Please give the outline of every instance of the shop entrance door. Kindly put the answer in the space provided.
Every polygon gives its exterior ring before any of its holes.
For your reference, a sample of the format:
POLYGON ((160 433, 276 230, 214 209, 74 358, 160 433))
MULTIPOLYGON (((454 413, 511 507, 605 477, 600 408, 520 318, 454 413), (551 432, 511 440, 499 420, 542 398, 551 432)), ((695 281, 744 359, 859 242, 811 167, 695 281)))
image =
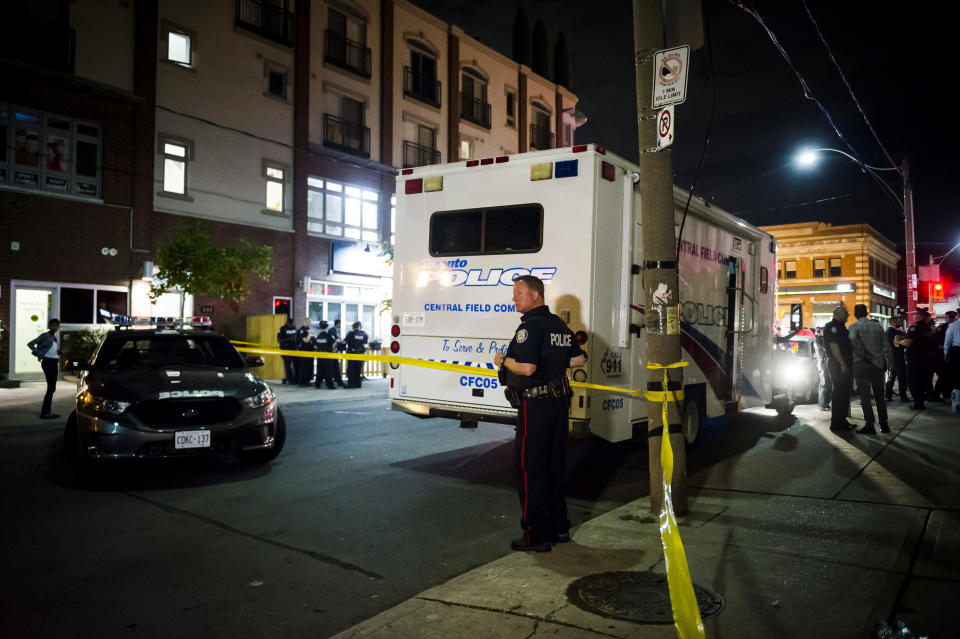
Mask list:
POLYGON ((13 357, 12 370, 15 377, 43 375, 40 363, 27 346, 28 342, 47 330, 48 320, 54 316, 55 288, 15 287, 14 292, 14 329, 11 335, 13 357))

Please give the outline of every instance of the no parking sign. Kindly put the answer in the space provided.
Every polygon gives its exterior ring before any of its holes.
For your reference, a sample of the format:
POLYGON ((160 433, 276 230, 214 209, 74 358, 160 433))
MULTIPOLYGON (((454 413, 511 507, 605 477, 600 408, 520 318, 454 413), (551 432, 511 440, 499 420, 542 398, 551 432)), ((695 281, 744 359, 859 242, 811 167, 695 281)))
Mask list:
POLYGON ((658 114, 657 119, 657 148, 662 149, 671 145, 674 138, 675 123, 674 112, 674 107, 670 105, 661 110, 658 114))

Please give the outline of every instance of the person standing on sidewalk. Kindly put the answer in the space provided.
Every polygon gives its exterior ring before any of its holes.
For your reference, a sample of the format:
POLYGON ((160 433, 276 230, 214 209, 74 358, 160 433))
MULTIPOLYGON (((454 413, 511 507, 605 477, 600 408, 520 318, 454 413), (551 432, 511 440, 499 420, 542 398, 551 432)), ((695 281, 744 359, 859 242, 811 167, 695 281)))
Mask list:
MULTIPOLYGON (((328 358, 322 358, 317 360, 317 372, 315 388, 321 388, 321 384, 325 384, 328 389, 332 389, 336 388, 334 378, 334 369, 338 366, 338 361, 328 358)), ((321 321, 319 325, 319 330, 315 342, 317 351, 323 353, 331 353, 333 349, 334 338, 330 334, 327 321, 321 321)))
POLYGON ((916 309, 916 322, 908 328, 907 337, 903 342, 907 349, 906 355, 907 373, 911 393, 914 402, 910 407, 918 411, 925 408, 924 400, 930 390, 934 361, 937 345, 936 338, 929 324, 929 313, 924 309, 916 309))
MULTIPOLYGON (((340 353, 345 351, 346 346, 342 338, 341 323, 341 319, 335 319, 333 326, 329 330, 334 342, 333 345, 334 352, 340 353)), ((334 374, 336 383, 339 387, 345 387, 343 380, 343 360, 338 359, 336 360, 331 360, 335 366, 334 374)))
POLYGON ((892 352, 882 328, 878 322, 869 319, 866 304, 857 304, 854 308, 854 316, 858 319, 848 330, 853 353, 853 373, 857 383, 865 425, 858 433, 863 434, 876 434, 873 409, 871 403, 871 391, 876 405, 881 433, 890 433, 884 396, 884 371, 892 365, 892 352))
POLYGON ((902 341, 906 334, 902 327, 902 318, 893 317, 890 321, 890 325, 886 331, 886 337, 892 353, 892 367, 889 371, 885 389, 885 401, 892 401, 894 381, 898 382, 898 393, 900 402, 910 401, 907 390, 905 351, 902 341))
POLYGON ((521 526, 525 536, 510 543, 514 551, 549 552, 553 543, 570 541, 565 494, 565 476, 570 388, 566 376, 567 368, 581 365, 587 360, 568 326, 544 304, 543 282, 535 276, 525 275, 514 279, 513 300, 517 311, 522 313, 521 322, 505 354, 497 350, 493 362, 500 370, 500 381, 506 384, 506 395, 512 406, 518 409, 518 421, 515 440, 515 454, 518 473, 519 496, 522 508, 521 526))
MULTIPOLYGON (((357 321, 352 324, 352 330, 345 336, 344 341, 346 345, 346 353, 357 355, 365 353, 368 340, 368 334, 363 331, 361 322, 357 321)), ((347 361, 347 375, 348 379, 347 388, 360 388, 361 385, 364 362, 360 360, 351 360, 347 361)))
MULTIPOLYGON (((285 324, 279 330, 277 336, 278 347, 282 350, 296 350, 297 346, 297 329, 292 318, 288 317, 285 324)), ((286 355, 282 355, 284 371, 283 384, 293 384, 297 383, 297 366, 296 357, 286 355)))
POLYGON ((815 328, 815 340, 814 345, 819 377, 818 392, 818 405, 820 410, 825 412, 830 410, 830 395, 832 388, 828 367, 828 357, 823 337, 823 327, 815 328))
POLYGON ((852 377, 852 349, 846 324, 849 313, 843 305, 833 308, 833 319, 824 326, 824 341, 828 357, 828 367, 832 384, 831 405, 831 430, 835 432, 848 432, 855 429, 855 426, 847 421, 849 411, 852 377))
POLYGON ((945 314, 945 322, 937 326, 936 331, 938 349, 936 359, 935 371, 937 376, 937 380, 934 387, 933 396, 938 402, 941 397, 944 401, 950 401, 953 384, 951 377, 951 372, 946 355, 947 351, 945 343, 945 337, 949 327, 957 321, 957 314, 953 311, 947 311, 945 314))
POLYGON ((51 318, 48 322, 48 331, 42 334, 27 344, 31 351, 40 361, 47 385, 46 393, 43 398, 40 417, 44 419, 58 419, 59 415, 52 413, 52 398, 56 388, 56 384, 59 376, 59 346, 56 334, 60 327, 59 319, 51 318))
MULTIPOLYGON (((947 372, 950 382, 949 388, 952 404, 957 391, 960 387, 960 321, 957 321, 957 313, 951 310, 947 315, 953 314, 954 321, 950 322, 945 335, 943 351, 944 360, 948 367, 947 372)), ((956 411, 956 404, 954 408, 956 411)))
MULTIPOLYGON (((315 350, 314 335, 312 328, 312 322, 311 318, 307 317, 303 319, 302 326, 296 331, 296 338, 297 350, 311 352, 315 350)), ((297 358, 296 368, 297 372, 297 384, 301 387, 308 387, 314 375, 314 365, 315 359, 307 356, 302 356, 297 358)))

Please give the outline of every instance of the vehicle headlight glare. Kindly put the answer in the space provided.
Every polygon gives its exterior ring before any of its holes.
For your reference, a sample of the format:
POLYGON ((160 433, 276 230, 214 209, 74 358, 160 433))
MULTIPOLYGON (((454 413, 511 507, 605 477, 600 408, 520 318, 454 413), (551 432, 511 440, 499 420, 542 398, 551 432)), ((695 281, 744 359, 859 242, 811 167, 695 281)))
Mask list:
POLYGON ((789 383, 798 383, 804 381, 805 377, 805 373, 803 367, 795 363, 781 365, 778 370, 778 375, 781 381, 789 383))
POLYGON ((275 395, 271 389, 268 388, 263 391, 255 395, 243 399, 244 403, 249 407, 254 408, 259 408, 267 406, 273 402, 275 395))
POLYGON ((83 407, 91 411, 113 415, 119 415, 125 412, 132 404, 132 402, 123 401, 105 398, 97 396, 87 391, 82 394, 81 399, 83 407))

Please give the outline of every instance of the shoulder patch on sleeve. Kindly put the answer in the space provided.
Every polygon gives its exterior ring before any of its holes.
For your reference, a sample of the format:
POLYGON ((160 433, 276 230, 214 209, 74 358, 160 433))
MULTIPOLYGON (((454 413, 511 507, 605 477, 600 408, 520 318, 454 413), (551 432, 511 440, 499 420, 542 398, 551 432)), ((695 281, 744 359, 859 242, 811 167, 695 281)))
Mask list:
POLYGON ((515 338, 518 343, 522 343, 526 341, 528 337, 528 333, 526 329, 521 329, 516 332, 515 338))

